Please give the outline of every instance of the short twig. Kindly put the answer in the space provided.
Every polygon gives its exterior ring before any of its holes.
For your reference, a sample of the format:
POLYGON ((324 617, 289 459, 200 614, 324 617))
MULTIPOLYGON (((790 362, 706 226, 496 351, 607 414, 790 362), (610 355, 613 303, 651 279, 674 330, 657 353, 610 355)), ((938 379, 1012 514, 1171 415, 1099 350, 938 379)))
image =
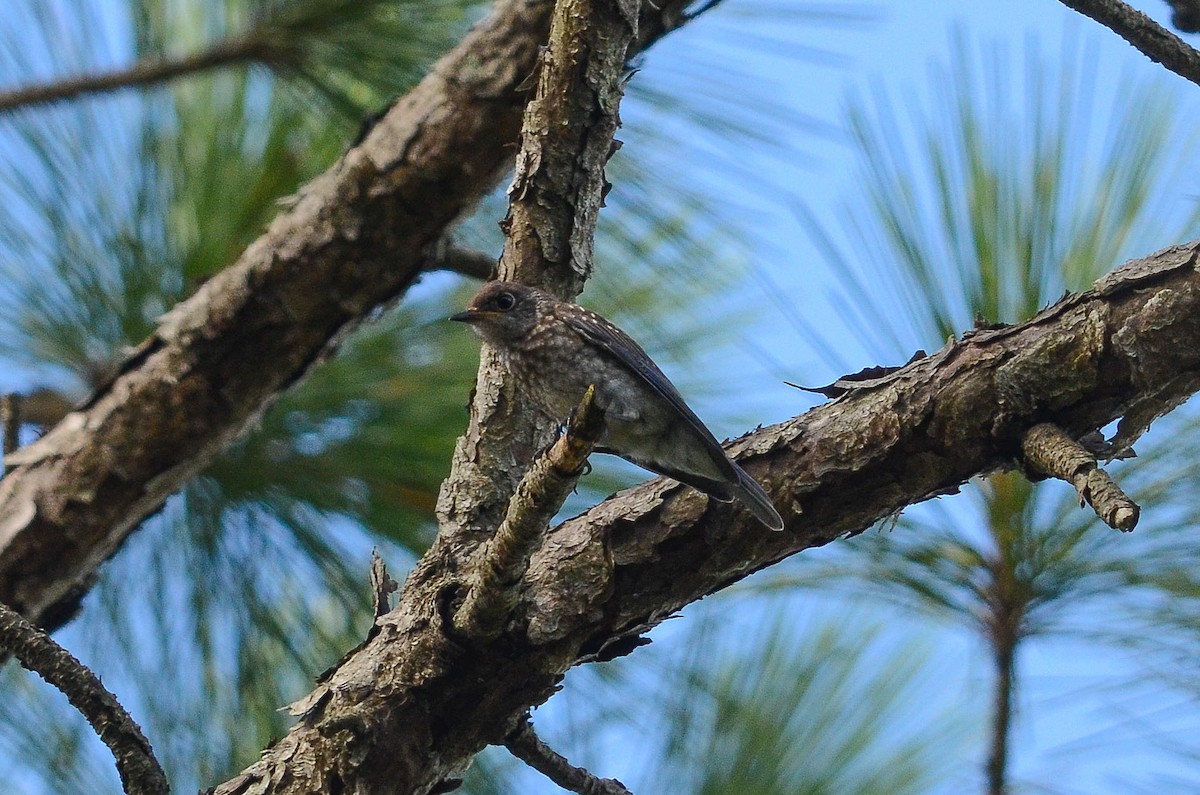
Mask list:
POLYGON ((0 423, 3 427, 3 442, 2 451, 6 457, 17 450, 19 446, 19 434, 22 423, 22 397, 18 394, 11 393, 0 396, 0 423))
POLYGON ((495 534, 479 549, 465 600, 455 615, 455 628, 469 636, 486 640, 497 637, 503 628, 503 621, 515 604, 518 586, 550 520, 560 507, 583 472, 588 457, 604 430, 603 412, 594 402, 595 389, 592 385, 587 391, 564 432, 554 444, 536 459, 519 484, 508 505, 506 514, 495 534))
POLYGON ((1026 466, 1035 473, 1060 479, 1071 483, 1079 493, 1081 506, 1085 500, 1107 525, 1123 531, 1130 531, 1135 527, 1140 515, 1140 509, 1097 464, 1094 456, 1055 425, 1043 423, 1032 427, 1023 438, 1022 447, 1026 466))
POLYGON ((428 271, 444 270, 475 279, 485 280, 490 279, 497 265, 497 257, 484 252, 456 246, 442 241, 428 249, 422 269, 428 271))
POLYGON ((1177 36, 1161 26, 1141 12, 1118 0, 1061 0, 1065 5, 1108 27, 1152 60, 1190 81, 1200 86, 1200 54, 1177 36))
POLYGON ((169 790, 166 777, 142 731, 110 692, 105 689, 95 674, 43 632, 6 605, 0 604, 0 644, 14 655, 23 667, 35 673, 65 694, 72 705, 81 712, 113 754, 125 793, 132 795, 165 795, 169 790))
POLYGON ((571 765, 568 760, 547 746, 536 734, 526 714, 521 720, 517 728, 506 738, 505 746, 514 756, 540 772, 561 788, 582 795, 631 795, 630 791, 618 780, 599 778, 585 769, 571 765))
POLYGON ((48 387, 38 387, 22 395, 22 418, 23 422, 42 426, 47 428, 55 425, 71 412, 74 406, 74 401, 66 395, 48 387))

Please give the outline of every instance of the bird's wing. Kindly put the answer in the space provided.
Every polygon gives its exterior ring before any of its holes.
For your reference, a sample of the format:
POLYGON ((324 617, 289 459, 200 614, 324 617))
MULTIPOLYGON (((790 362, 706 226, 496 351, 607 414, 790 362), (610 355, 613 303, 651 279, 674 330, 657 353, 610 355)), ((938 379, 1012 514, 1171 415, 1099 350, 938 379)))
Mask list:
POLYGON ((678 411, 698 438, 702 441, 720 470, 732 481, 737 481, 736 470, 718 441, 685 401, 674 385, 635 341, 610 322, 589 310, 576 306, 560 305, 553 308, 555 315, 583 338, 603 351, 639 377, 678 411))

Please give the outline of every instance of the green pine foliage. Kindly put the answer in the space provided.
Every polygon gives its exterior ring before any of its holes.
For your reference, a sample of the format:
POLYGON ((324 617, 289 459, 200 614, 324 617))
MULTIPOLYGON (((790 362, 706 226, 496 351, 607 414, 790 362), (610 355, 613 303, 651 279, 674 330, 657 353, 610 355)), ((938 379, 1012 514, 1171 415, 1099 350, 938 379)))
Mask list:
MULTIPOLYGON (((389 0, 144 0, 124 5, 17 1, 0 27, 0 84, 25 84, 244 45, 244 54, 228 65, 133 89, 23 108, 0 117, 0 152, 11 166, 0 174, 0 358, 25 380, 79 397, 106 381, 129 348, 153 332, 158 317, 237 257, 304 182, 319 174, 352 140, 362 119, 408 88, 486 9, 466 0, 389 0)), ((150 518, 103 570, 79 617, 59 638, 100 673, 142 724, 178 791, 192 791, 230 776, 285 730, 290 719, 279 708, 307 692, 313 678, 363 637, 371 620, 365 572, 374 545, 399 576, 432 539, 437 490, 462 427, 477 359, 477 341, 444 319, 475 287, 455 277, 432 273, 396 307, 382 310, 344 343, 338 355, 278 401, 255 428, 150 518)), ((689 394, 713 382, 692 376, 698 355, 722 342, 713 326, 743 324, 748 318, 719 299, 746 270, 746 251, 708 191, 672 154, 678 140, 701 130, 728 140, 777 137, 794 119, 687 51, 663 64, 675 82, 689 75, 709 90, 723 79, 737 103, 714 109, 701 91, 680 93, 647 74, 631 84, 624 139, 639 142, 612 161, 613 185, 597 245, 598 272, 585 298, 639 336, 689 394)), ((106 751, 62 698, 11 665, 1 671, 9 696, 0 707, 0 788, 15 793, 119 791, 106 751)), ((504 194, 498 190, 456 232, 458 243, 497 252, 504 194)), ((600 462, 566 510, 576 510, 643 476, 620 463, 600 462)), ((525 770, 501 754, 487 754, 471 772, 470 792, 508 792, 525 770)), ((583 673, 578 691, 620 694, 631 681, 672 662, 649 661, 583 673)), ((788 9, 789 19, 856 24, 862 13, 788 9)))
MULTIPOLYGON (((1165 76, 1148 79, 1122 77, 1108 114, 1096 114, 1094 76, 1099 69, 1093 49, 1076 43, 1049 60, 1032 44, 1021 61, 999 50, 976 55, 965 34, 955 37, 953 65, 934 70, 932 100, 919 104, 876 89, 851 106, 849 127, 858 152, 861 193, 847 197, 840 225, 821 222, 813 212, 801 211, 801 220, 837 276, 848 332, 884 361, 903 361, 920 345, 930 350, 981 321, 1014 323, 1028 318, 1069 290, 1082 290, 1126 259, 1195 237, 1200 227, 1200 207, 1189 194, 1196 139, 1185 129, 1165 76)), ((972 482, 963 495, 906 512, 875 531, 838 545, 812 566, 798 565, 770 586, 799 585, 825 588, 833 578, 860 597, 881 600, 968 628, 988 653, 1016 666, 1018 687, 1028 644, 1069 638, 1112 650, 1131 646, 1161 653, 1139 657, 1146 676, 1157 673, 1180 643, 1193 650, 1199 581, 1194 551, 1196 434, 1200 417, 1187 408, 1171 415, 1137 445, 1137 458, 1109 465, 1116 478, 1145 511, 1135 534, 1120 534, 1080 507, 1075 490, 1061 482, 1032 483, 1018 472, 995 474, 972 482), (1010 627, 1018 647, 1010 655, 1003 646, 1010 627)), ((979 704, 990 705, 992 696, 982 691, 979 704)))

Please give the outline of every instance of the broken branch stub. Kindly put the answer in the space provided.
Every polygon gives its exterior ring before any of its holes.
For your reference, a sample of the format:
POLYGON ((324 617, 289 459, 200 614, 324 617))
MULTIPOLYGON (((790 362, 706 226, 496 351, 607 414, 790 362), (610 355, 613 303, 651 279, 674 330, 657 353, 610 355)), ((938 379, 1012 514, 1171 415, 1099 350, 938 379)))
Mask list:
POLYGON ((1085 501, 1108 526, 1126 532, 1134 529, 1140 516, 1140 507, 1129 498, 1103 469, 1099 468, 1093 455, 1060 428, 1050 423, 1042 423, 1032 427, 1025 435, 1022 442, 1022 450, 1026 467, 1035 473, 1063 480, 1073 485, 1080 496, 1081 507, 1085 501))

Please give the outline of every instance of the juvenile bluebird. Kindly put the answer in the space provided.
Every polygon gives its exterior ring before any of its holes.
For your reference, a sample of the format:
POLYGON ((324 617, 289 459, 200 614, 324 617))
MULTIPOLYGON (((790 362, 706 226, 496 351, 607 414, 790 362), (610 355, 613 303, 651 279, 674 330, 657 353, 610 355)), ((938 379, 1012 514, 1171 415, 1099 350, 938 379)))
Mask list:
POLYGON ((636 342, 609 321, 575 303, 563 302, 540 290, 511 282, 490 282, 477 293, 466 310, 452 316, 452 320, 471 324, 477 334, 497 349, 519 388, 536 406, 556 421, 565 421, 590 385, 595 384, 597 405, 605 411, 606 431, 597 450, 617 455, 658 474, 669 476, 722 502, 741 501, 767 528, 782 530, 783 520, 762 488, 730 458, 673 385, 636 342))

